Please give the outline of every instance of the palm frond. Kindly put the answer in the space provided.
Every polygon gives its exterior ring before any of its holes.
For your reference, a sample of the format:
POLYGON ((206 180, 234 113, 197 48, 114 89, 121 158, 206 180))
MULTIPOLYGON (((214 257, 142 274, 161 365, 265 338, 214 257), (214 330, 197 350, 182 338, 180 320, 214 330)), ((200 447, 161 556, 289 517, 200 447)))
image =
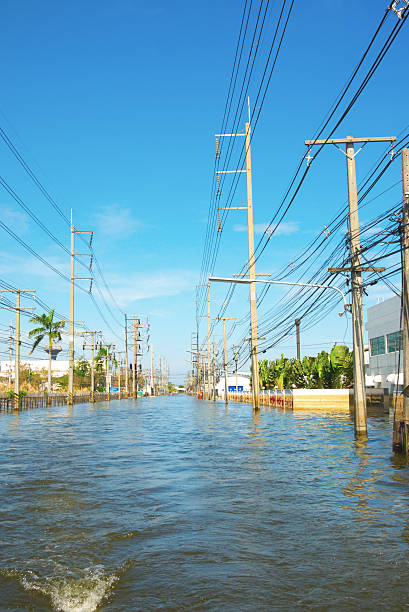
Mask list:
POLYGON ((29 354, 32 354, 33 352, 43 339, 45 334, 41 335, 37 335, 37 336, 34 342, 31 350, 29 354))

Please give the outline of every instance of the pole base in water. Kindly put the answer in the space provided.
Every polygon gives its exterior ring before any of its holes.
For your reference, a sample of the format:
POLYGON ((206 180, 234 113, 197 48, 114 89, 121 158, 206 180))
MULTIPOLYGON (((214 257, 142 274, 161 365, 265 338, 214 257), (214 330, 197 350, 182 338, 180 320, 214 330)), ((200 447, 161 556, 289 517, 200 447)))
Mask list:
POLYGON ((409 454, 409 424, 403 420, 394 421, 393 432, 393 452, 400 453, 409 454))

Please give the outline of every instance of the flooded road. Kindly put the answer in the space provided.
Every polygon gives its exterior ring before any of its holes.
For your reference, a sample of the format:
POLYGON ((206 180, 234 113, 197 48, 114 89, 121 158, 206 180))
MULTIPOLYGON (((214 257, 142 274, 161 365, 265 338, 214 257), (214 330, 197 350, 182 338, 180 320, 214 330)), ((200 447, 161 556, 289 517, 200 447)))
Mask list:
POLYGON ((353 437, 353 423, 347 415, 320 415, 309 413, 285 413, 264 408, 258 417, 253 417, 250 405, 232 404, 228 407, 185 397, 160 397, 126 401, 35 410, 14 415, 0 414, 1 519, 0 524, 0 610, 70 611, 197 610, 287 610, 300 609, 339 610, 408 609, 407 586, 409 575, 409 468, 391 453, 391 424, 387 417, 369 418, 369 442, 357 445, 353 437))

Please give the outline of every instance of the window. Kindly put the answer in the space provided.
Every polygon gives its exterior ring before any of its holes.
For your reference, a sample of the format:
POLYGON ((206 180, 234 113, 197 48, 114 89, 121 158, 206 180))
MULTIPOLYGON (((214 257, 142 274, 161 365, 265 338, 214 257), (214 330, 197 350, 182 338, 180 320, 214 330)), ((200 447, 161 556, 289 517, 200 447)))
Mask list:
POLYGON ((395 352, 402 349, 403 345, 403 334, 402 330, 400 331, 389 334, 387 334, 387 349, 388 353, 395 352))
POLYGON ((370 339, 371 355, 373 356, 383 354, 385 354, 385 337, 383 336, 382 336, 370 339))

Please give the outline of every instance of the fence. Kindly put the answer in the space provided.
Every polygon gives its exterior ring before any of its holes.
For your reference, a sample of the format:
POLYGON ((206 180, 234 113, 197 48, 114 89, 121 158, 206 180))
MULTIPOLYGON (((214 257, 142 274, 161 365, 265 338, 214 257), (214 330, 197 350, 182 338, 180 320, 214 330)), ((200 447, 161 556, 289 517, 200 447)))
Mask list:
MULTIPOLYGON (((38 408, 42 408, 65 405, 68 403, 66 394, 54 394, 50 395, 37 395, 20 397, 17 404, 14 397, 0 397, 0 411, 7 412, 7 411, 24 410, 28 410, 38 408)), ((119 393, 110 393, 109 395, 105 393, 94 393, 94 402, 118 399, 119 393)), ((73 404, 88 403, 91 401, 91 393, 73 394, 73 404)))

